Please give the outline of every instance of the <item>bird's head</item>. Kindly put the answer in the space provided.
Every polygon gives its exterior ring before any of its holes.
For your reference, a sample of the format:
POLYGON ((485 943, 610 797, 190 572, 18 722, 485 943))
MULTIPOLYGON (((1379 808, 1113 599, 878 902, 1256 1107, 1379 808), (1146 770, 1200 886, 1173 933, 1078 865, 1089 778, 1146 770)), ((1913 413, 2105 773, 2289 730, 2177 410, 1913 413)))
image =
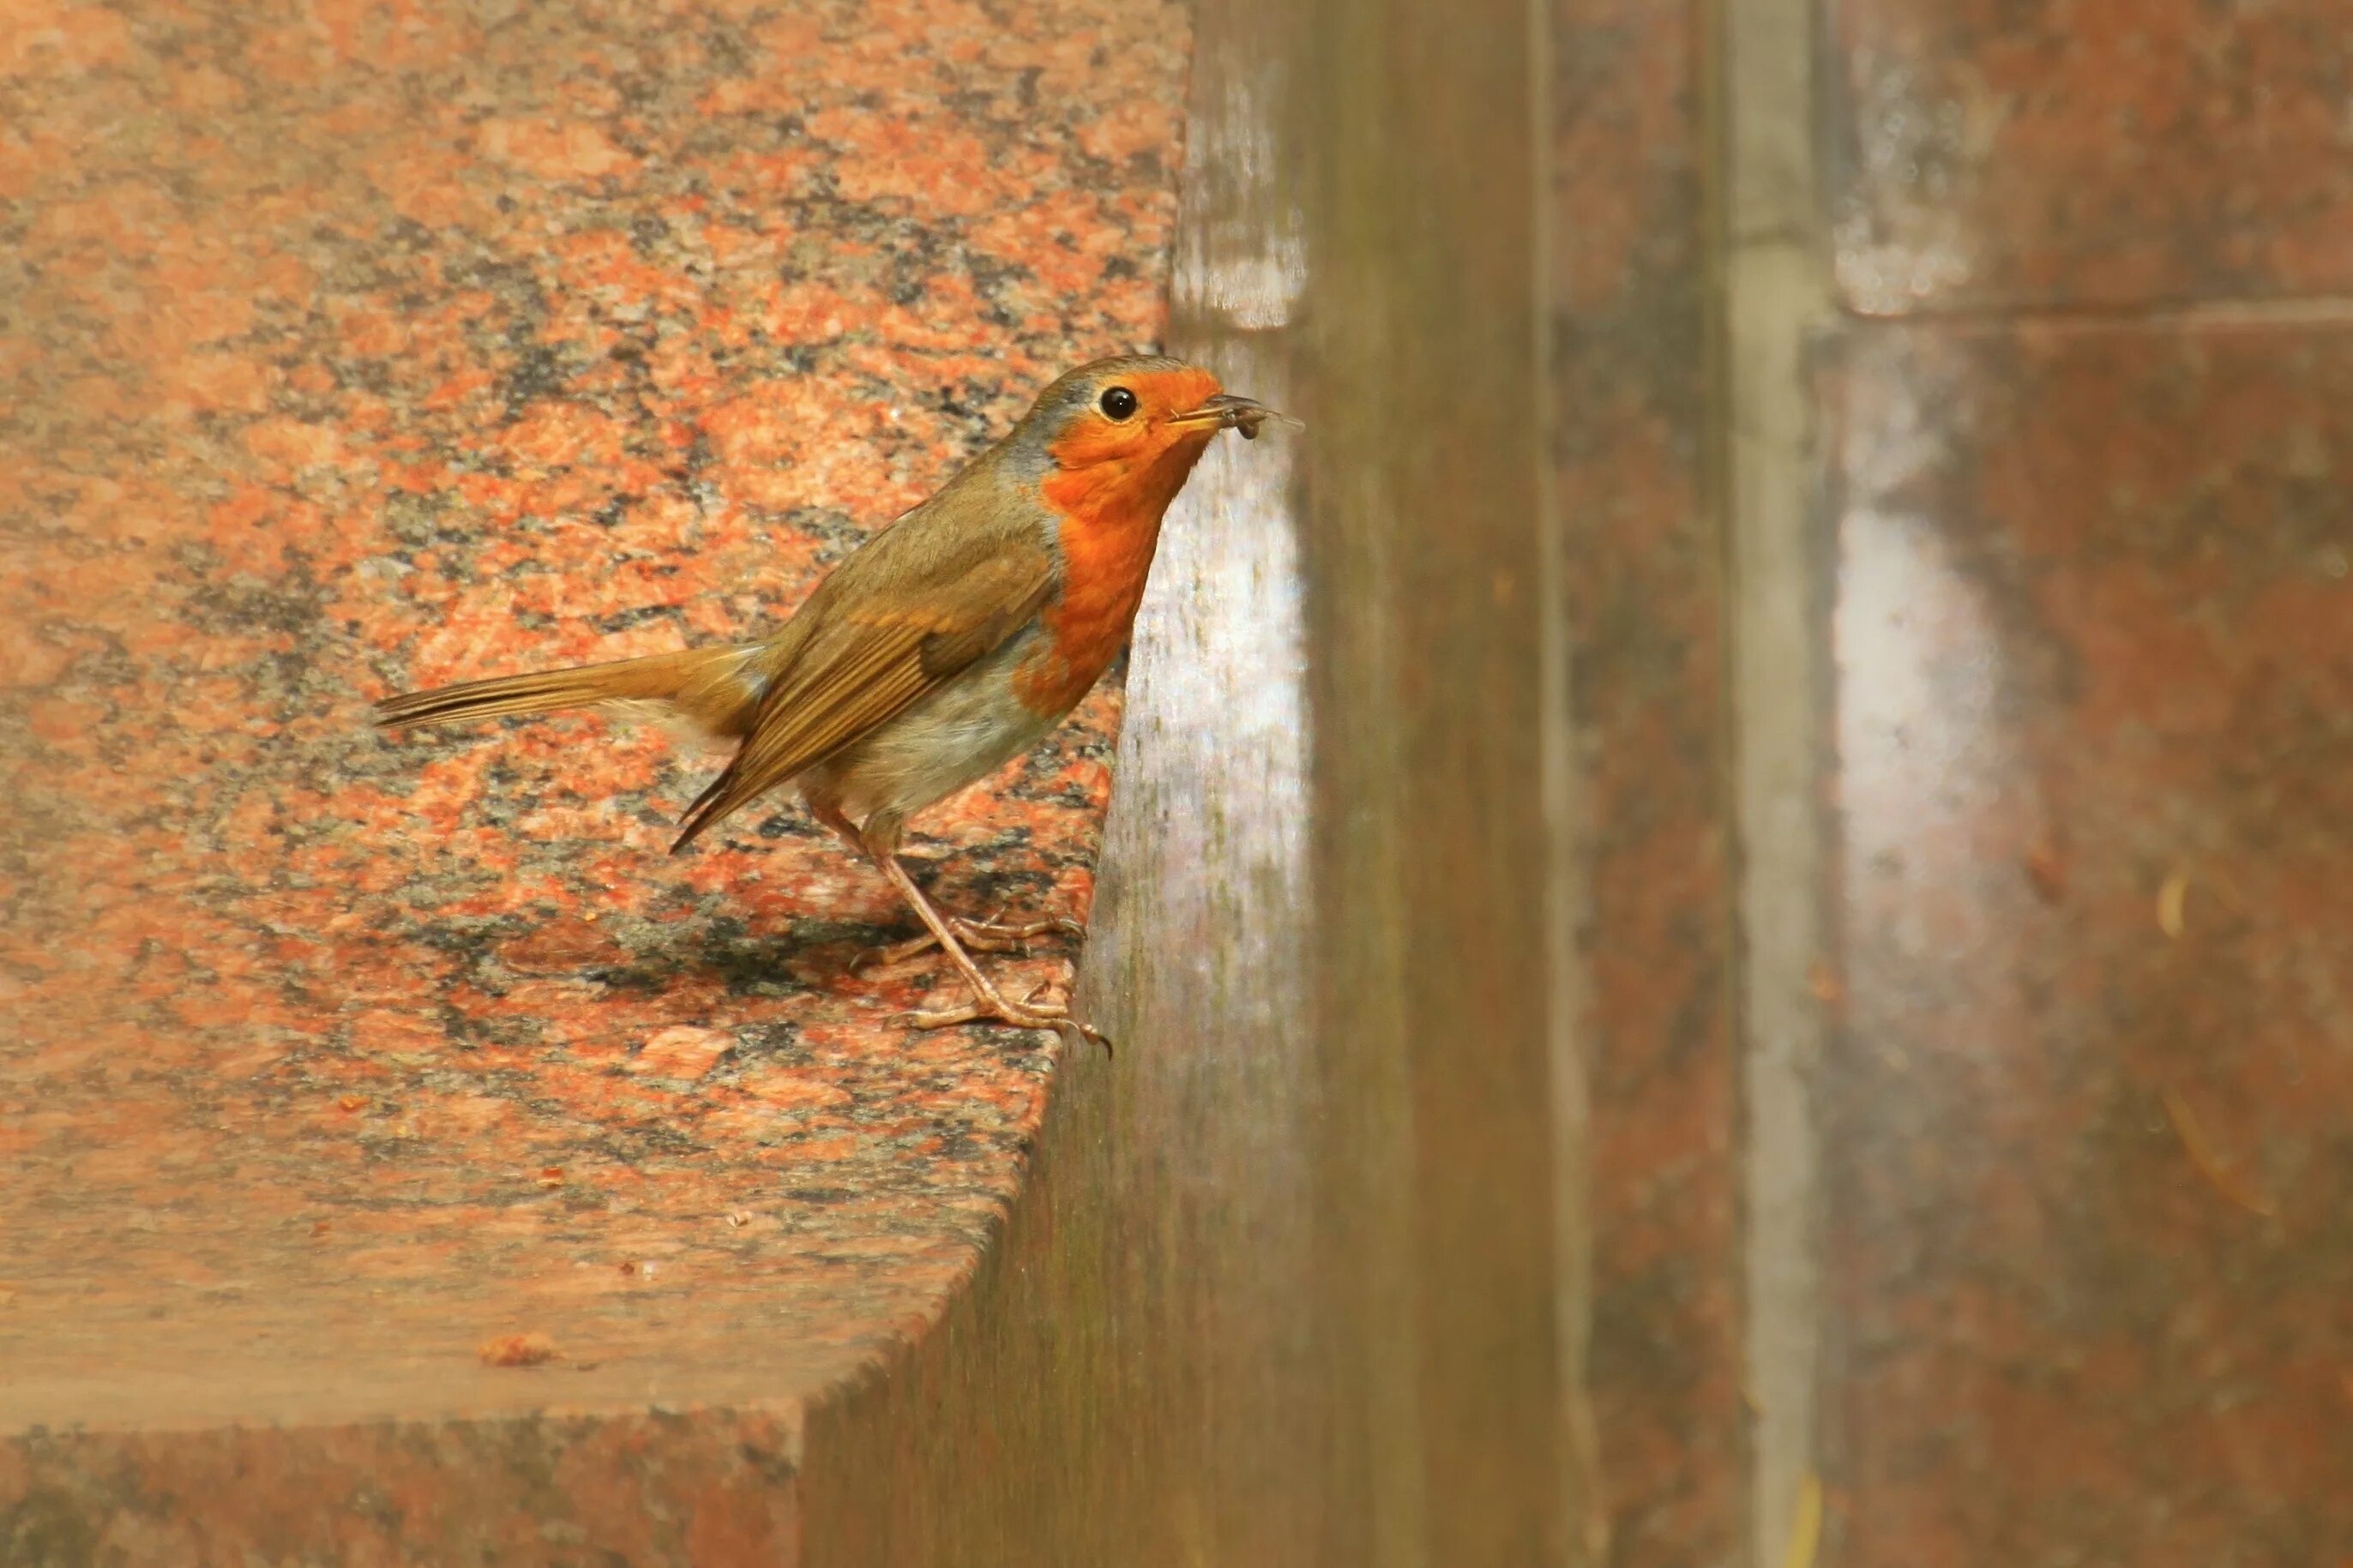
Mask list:
POLYGON ((1044 391, 1008 441, 1036 465, 1046 497, 1062 512, 1147 510, 1155 522, 1218 431, 1231 427, 1252 438, 1264 422, 1285 418, 1248 397, 1224 393, 1214 374, 1182 361, 1160 356, 1124 356, 1096 361, 1063 374, 1044 391))

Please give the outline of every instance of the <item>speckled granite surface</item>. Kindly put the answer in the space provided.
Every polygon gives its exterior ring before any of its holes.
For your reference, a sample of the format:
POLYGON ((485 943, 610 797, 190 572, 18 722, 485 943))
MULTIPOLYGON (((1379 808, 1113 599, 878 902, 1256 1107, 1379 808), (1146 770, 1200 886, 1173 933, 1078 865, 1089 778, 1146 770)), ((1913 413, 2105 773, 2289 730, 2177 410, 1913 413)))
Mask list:
MULTIPOLYGON (((39 1424, 174 1426, 769 1401, 839 1374, 933 1310, 1011 1185, 1056 1045, 1016 1031, 903 1032, 885 1016, 950 983, 932 958, 852 978, 850 956, 908 928, 885 885, 789 807, 749 814, 705 851, 668 858, 668 826, 712 764, 591 719, 385 740, 365 729, 367 701, 405 686, 732 637, 776 620, 868 531, 923 495, 1063 364, 1157 335, 1187 35, 1180 7, 1092 3, 592 5, 28 5, 0 40, 0 704, 8 796, 0 1064, 0 1435, 39 1424), (484 1368, 478 1341, 544 1331, 563 1357, 533 1371, 484 1368)), ((1101 692, 1049 749, 925 823, 936 888, 961 908, 1085 910, 1116 700, 1101 692)), ((0 1513, 73 1467, 60 1447, 0 1443, 0 1513)), ((1045 951, 1023 973, 1060 974, 1070 955, 1045 951)))

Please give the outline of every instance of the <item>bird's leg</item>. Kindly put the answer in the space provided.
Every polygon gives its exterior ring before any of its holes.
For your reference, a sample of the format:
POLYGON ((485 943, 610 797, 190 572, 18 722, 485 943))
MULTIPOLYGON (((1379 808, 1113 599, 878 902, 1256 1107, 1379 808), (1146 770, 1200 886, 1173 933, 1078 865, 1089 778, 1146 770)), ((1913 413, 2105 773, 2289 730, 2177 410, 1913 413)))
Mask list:
POLYGON ((841 810, 838 803, 826 796, 812 792, 805 794, 805 803, 818 822, 839 837, 854 853, 862 855, 870 853, 868 843, 857 826, 841 810))
POLYGON ((934 909, 895 856, 893 844, 870 840, 867 847, 879 867, 917 912, 942 950, 961 973, 975 999, 958 1008, 909 1013, 902 1016, 915 1028, 930 1028, 992 1019, 1024 1027, 1049 1028, 1066 1023, 1109 1051, 1112 1043, 1101 1031, 1071 1016, 1066 1005, 1037 1003, 1035 991, 1017 1004, 999 992, 965 950, 948 921, 934 909))
MULTIPOLYGON (((1070 917, 1056 916, 1021 922, 1006 923, 1004 909, 987 921, 972 921, 951 915, 943 916, 946 924, 966 949, 996 952, 1018 952, 1027 941, 1053 933, 1083 939, 1084 928, 1070 917)), ((939 944, 939 938, 928 929, 923 934, 900 942, 867 949, 852 959, 849 967, 852 973, 871 965, 890 965, 919 954, 939 944)), ((856 850, 881 860, 895 854, 895 834, 892 850, 878 856, 859 829, 834 804, 812 799, 807 803, 817 819, 856 850)))

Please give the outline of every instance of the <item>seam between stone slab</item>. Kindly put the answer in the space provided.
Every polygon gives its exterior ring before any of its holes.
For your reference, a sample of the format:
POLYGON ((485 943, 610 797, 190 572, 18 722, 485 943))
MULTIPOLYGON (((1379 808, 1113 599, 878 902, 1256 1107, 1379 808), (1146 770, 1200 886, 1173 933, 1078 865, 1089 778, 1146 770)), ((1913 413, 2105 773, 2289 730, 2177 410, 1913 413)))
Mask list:
POLYGON ((1818 795, 1824 693, 1817 592, 1819 514, 1807 363, 1810 332, 1834 314, 1831 284, 1821 233, 1813 87, 1819 20, 1812 0, 1725 0, 1717 20, 1721 181, 1718 215, 1725 356, 1719 405, 1725 412, 1723 500, 1729 552, 1735 794, 1739 850, 1739 1021, 1746 1121, 1746 1363, 1752 1422, 1748 1561, 1757 1564, 1783 1562, 1801 1490, 1817 1468, 1821 1311, 1820 1131, 1812 1096, 1825 1035, 1812 975, 1821 952, 1822 836, 1818 795))
MULTIPOLYGON (((212 1439, 232 1435, 305 1436, 395 1432, 406 1427, 437 1428, 451 1425, 489 1428, 498 1425, 607 1421, 618 1419, 692 1419, 702 1415, 744 1416, 777 1422, 786 1440, 781 1456, 798 1465, 808 1408, 813 1399, 839 1380, 828 1377, 804 1392, 720 1403, 705 1401, 561 1402, 512 1410, 390 1412, 345 1419, 231 1420, 178 1419, 151 1426, 116 1420, 59 1425, 34 1423, 0 1431, 0 1446, 80 1440, 155 1442, 189 1438, 212 1439)), ((841 1377, 853 1379, 867 1371, 863 1362, 841 1377)))
POLYGON ((1588 1054, 1592 1046, 1577 1026, 1590 1005, 1590 983, 1579 949, 1579 914, 1592 896, 1579 876, 1590 827, 1590 797, 1577 763, 1567 530, 1552 450, 1566 401, 1558 393, 1555 301, 1548 296, 1556 275, 1556 226, 1570 220, 1556 195, 1554 121, 1558 89, 1554 7, 1528 6, 1535 252, 1531 283, 1540 301, 1533 348, 1539 409, 1535 419, 1540 637, 1541 785, 1545 812, 1549 1047, 1554 1147, 1558 1152, 1554 1178, 1556 1322, 1564 1435, 1562 1486, 1573 1532, 1567 1549, 1577 1568, 1598 1568, 1609 1559, 1609 1520, 1591 1371, 1595 1235, 1591 1163, 1592 1088, 1588 1054))
POLYGON ((2189 301, 1939 308, 1931 306, 1898 312, 1866 311, 1841 301, 1831 301, 1831 312, 1841 324, 1865 327, 1915 325, 1962 328, 2046 324, 2112 330, 2127 327, 2163 331, 2239 327, 2258 328, 2337 327, 2353 324, 2353 296, 2330 295, 2271 299, 2230 298, 2189 301))

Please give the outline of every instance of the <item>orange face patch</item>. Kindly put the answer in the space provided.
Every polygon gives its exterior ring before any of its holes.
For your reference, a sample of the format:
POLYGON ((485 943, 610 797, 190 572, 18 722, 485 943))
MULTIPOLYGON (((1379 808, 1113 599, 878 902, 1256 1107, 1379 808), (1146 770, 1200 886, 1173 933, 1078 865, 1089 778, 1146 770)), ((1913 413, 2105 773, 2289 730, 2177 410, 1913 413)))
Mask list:
POLYGON ((1127 375, 1097 390, 1097 403, 1072 415, 1068 426, 1048 447, 1060 470, 1044 480, 1040 494, 1059 519, 1064 571, 1063 596, 1043 617, 1049 643, 1016 674, 1016 694, 1035 712, 1061 712, 1075 705, 1113 659, 1130 633, 1155 553, 1163 516, 1219 428, 1213 424, 1170 426, 1167 416, 1198 409, 1221 388, 1207 372, 1189 369, 1127 375), (1114 419, 1101 407, 1101 395, 1113 385, 1127 389, 1137 400, 1134 413, 1114 419))
POLYGON ((1167 416, 1198 409, 1221 390, 1219 381, 1206 371, 1189 369, 1142 373, 1109 378, 1097 387, 1089 406, 1072 412, 1048 448, 1067 478, 1090 471, 1101 481, 1111 482, 1118 475, 1146 466, 1173 442, 1214 432, 1214 427, 1167 426, 1167 416), (1125 390, 1135 399, 1135 412, 1117 419, 1103 410, 1103 398, 1116 390, 1125 390))

